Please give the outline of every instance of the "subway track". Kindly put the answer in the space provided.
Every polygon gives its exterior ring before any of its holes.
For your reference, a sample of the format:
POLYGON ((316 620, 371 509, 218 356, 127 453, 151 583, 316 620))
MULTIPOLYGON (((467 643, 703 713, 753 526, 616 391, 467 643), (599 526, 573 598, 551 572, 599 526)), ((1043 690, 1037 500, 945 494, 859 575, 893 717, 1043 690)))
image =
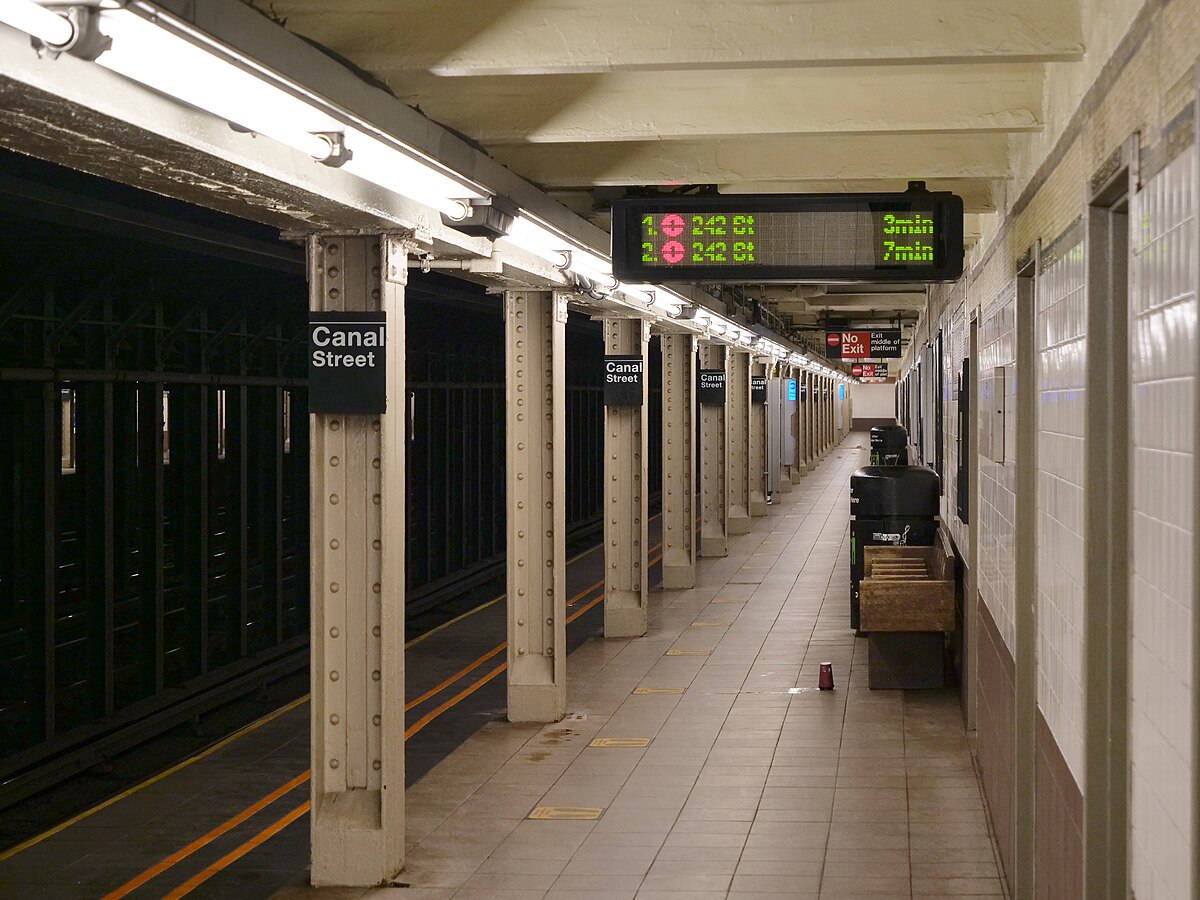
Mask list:
MULTIPOLYGON (((32 898, 266 898, 296 880, 308 863, 309 751, 309 706, 307 694, 285 704, 220 741, 22 843, 0 853, 0 894, 32 898)), ((506 608, 501 594, 409 640, 406 650, 406 783, 411 785, 486 723, 504 716, 506 608)), ((568 566, 568 641, 571 652, 602 629, 603 620, 603 557, 599 544, 571 559, 568 566)), ((657 516, 651 520, 651 582, 658 580, 659 544, 657 516)))

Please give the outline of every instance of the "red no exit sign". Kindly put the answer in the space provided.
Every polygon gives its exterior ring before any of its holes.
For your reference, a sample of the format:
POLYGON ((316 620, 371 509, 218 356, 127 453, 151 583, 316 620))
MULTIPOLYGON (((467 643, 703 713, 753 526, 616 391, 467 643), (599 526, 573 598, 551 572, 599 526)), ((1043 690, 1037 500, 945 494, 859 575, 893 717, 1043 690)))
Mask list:
POLYGON ((827 332, 827 358, 836 359, 881 359, 900 358, 902 346, 900 329, 878 331, 847 331, 827 332))

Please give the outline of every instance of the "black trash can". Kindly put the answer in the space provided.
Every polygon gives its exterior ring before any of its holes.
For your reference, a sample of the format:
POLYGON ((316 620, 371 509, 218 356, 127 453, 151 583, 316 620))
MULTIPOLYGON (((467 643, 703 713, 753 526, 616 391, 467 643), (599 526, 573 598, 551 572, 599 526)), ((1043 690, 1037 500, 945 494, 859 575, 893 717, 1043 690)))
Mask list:
POLYGON ((931 546, 936 542, 940 501, 940 479, 932 469, 925 466, 865 466, 851 476, 850 504, 851 524, 851 587, 850 610, 851 627, 858 632, 860 619, 860 585, 864 571, 864 547, 875 545, 898 545, 931 546))
POLYGON ((870 462, 872 466, 896 465, 905 466, 909 464, 907 444, 909 435, 903 426, 897 424, 872 427, 870 431, 870 462))

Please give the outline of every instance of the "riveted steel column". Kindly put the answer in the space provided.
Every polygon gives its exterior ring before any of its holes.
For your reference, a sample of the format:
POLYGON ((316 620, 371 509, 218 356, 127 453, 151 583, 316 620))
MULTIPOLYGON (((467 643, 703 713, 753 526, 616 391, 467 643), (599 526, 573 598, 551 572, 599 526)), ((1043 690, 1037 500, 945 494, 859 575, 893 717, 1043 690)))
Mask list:
POLYGON ((793 431, 796 444, 796 464, 791 471, 791 480, 793 484, 798 483, 807 473, 809 461, 805 423, 806 405, 804 397, 806 370, 793 368, 791 377, 796 380, 797 398, 796 410, 788 425, 793 431))
MULTIPOLYGON (((648 379, 643 377, 643 403, 639 406, 605 406, 604 464, 605 498, 604 512, 605 584, 604 620, 606 637, 633 637, 645 634, 647 628, 647 498, 648 379)), ((641 356, 644 372, 648 373, 647 356, 650 324, 639 319, 605 319, 604 324, 605 354, 641 356)))
POLYGON ((660 341, 662 360, 662 508, 663 536, 662 583, 666 589, 689 589, 695 586, 695 477, 696 473, 695 424, 696 339, 691 334, 661 334, 660 341))
MULTIPOLYGON (((700 557, 725 557, 728 552, 728 483, 729 477, 728 454, 728 419, 724 405, 706 404, 700 406, 701 428, 701 532, 700 557)), ((724 370, 728 382, 729 366, 727 347, 704 340, 699 347, 699 364, 701 370, 724 370)), ((725 397, 728 403, 728 383, 725 397)))
MULTIPOLYGON (((767 404, 750 402, 748 408, 748 452, 749 512, 751 516, 765 516, 767 512, 766 481, 767 453, 767 404)), ((752 376, 767 377, 767 367, 765 363, 750 359, 749 369, 752 376)))
POLYGON ((818 384, 818 378, 816 372, 809 372, 807 379, 806 428, 806 442, 808 449, 807 457, 810 470, 818 465, 820 461, 820 455, 817 431, 817 420, 818 400, 817 396, 818 384))
POLYGON ((800 450, 795 441, 795 430, 794 417, 788 404, 787 395, 788 381, 795 376, 791 367, 779 362, 775 367, 778 377, 774 384, 775 388, 779 393, 779 402, 782 410, 779 419, 780 434, 776 437, 781 449, 780 461, 781 465, 779 488, 781 493, 791 492, 793 479, 801 460, 800 450), (793 446, 792 462, 788 465, 781 462, 785 457, 782 449, 789 443, 793 446))
POLYGON ((566 296, 546 291, 514 291, 505 293, 506 387, 508 683, 508 719, 515 722, 555 722, 566 712, 566 664, 565 549, 566 513, 565 354, 566 296))
POLYGON ((829 429, 830 385, 830 379, 826 376, 820 378, 819 428, 821 452, 823 456, 827 454, 831 445, 829 429))
POLYGON ((729 466, 729 508, 728 531, 731 535, 749 533, 750 526, 750 353, 731 349, 727 395, 729 466))
POLYGON ((405 414, 405 348, 404 305, 408 244, 402 237, 316 235, 308 243, 310 308, 316 311, 384 311, 387 315, 386 361, 388 412, 381 416, 315 414, 311 416, 310 492, 312 689, 311 880, 316 885, 366 886, 388 881, 403 867, 405 844, 404 793, 405 414))

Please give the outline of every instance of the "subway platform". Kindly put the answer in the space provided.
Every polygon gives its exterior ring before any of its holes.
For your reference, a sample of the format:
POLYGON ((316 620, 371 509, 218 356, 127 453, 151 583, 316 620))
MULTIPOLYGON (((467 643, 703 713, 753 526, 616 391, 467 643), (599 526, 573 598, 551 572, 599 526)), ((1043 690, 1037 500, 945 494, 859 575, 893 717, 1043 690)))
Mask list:
POLYGON ((642 639, 589 641, 570 655, 570 711, 564 721, 544 727, 491 722, 407 791, 408 865, 394 888, 315 890, 298 883, 277 897, 394 898, 398 900, 708 900, 712 898, 940 897, 1005 895, 956 691, 868 691, 866 684, 866 641, 855 638, 848 625, 848 480, 867 457, 865 435, 853 434, 791 492, 780 495, 748 534, 732 540, 727 558, 701 561, 695 590, 653 593, 652 628, 642 639), (832 661, 837 686, 831 693, 816 690, 820 663, 832 661))
POLYGON ((0 895, 28 898, 166 898, 466 900, 664 898, 1004 896, 994 848, 956 691, 868 691, 865 644, 848 625, 848 481, 867 456, 866 435, 852 434, 789 492, 779 494, 747 534, 731 538, 728 557, 700 560, 695 590, 652 592, 651 631, 637 639, 602 639, 599 553, 581 554, 568 569, 571 594, 570 710, 564 721, 544 726, 504 722, 504 682, 492 668, 506 631, 500 599, 411 643, 406 738, 408 863, 391 888, 309 888, 309 705, 303 697, 240 733, 0 857, 0 895), (819 665, 833 662, 835 690, 817 691, 819 665))

